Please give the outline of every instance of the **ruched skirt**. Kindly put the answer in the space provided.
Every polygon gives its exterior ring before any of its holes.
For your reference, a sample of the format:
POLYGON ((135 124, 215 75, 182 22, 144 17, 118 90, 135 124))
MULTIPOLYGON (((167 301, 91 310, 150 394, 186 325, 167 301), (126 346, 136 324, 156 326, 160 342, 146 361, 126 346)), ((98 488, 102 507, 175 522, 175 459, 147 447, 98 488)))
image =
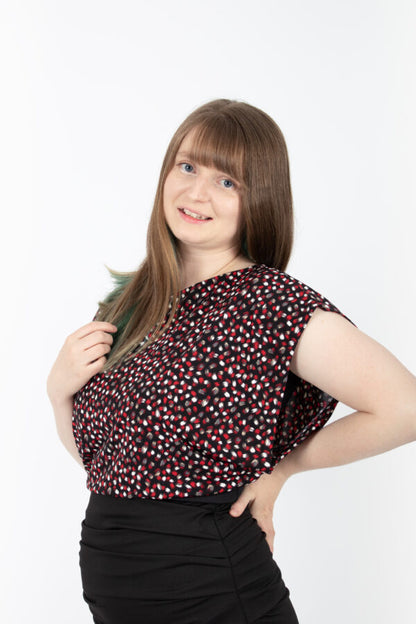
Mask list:
POLYGON ((95 624, 299 624, 280 570, 267 543, 265 534, 247 507, 239 517, 233 517, 228 513, 232 503, 190 502, 136 498, 128 499, 99 495, 92 492, 81 527, 81 535, 79 557, 84 601, 88 604, 95 624))

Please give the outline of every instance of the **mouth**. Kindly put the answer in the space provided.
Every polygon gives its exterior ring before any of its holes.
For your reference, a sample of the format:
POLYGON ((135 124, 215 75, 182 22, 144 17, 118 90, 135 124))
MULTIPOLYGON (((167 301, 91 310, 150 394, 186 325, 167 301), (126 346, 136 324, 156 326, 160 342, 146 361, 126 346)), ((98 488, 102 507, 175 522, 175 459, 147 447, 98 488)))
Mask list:
POLYGON ((186 208, 178 208, 179 212, 186 217, 193 220, 194 221, 208 221, 213 219, 211 217, 207 217, 195 211, 192 211, 186 208))

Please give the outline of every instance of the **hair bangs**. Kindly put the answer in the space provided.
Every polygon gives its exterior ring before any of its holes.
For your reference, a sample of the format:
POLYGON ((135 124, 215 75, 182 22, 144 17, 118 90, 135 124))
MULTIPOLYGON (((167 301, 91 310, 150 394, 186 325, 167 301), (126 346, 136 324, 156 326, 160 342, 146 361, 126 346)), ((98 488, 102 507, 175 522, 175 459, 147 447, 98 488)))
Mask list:
POLYGON ((191 160, 203 166, 209 167, 213 167, 235 179, 242 189, 246 189, 246 182, 244 178, 245 148, 243 134, 236 124, 225 117, 206 120, 192 129, 193 135, 193 141, 189 156, 191 160))

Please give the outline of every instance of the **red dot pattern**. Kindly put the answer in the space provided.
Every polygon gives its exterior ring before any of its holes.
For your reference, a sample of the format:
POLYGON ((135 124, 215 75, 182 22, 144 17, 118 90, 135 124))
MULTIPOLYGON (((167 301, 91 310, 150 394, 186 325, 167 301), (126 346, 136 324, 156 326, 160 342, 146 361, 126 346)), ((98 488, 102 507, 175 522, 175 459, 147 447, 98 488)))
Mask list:
POLYGON ((75 441, 87 472, 87 486, 92 492, 120 497, 139 497, 161 499, 176 497, 209 496, 225 492, 248 483, 273 470, 274 465, 315 431, 324 426, 336 407, 337 400, 291 372, 289 366, 297 343, 315 307, 341 314, 352 322, 329 301, 310 287, 284 272, 261 263, 199 282, 182 290, 180 303, 172 325, 157 341, 107 372, 95 374, 74 396, 72 422, 75 441))

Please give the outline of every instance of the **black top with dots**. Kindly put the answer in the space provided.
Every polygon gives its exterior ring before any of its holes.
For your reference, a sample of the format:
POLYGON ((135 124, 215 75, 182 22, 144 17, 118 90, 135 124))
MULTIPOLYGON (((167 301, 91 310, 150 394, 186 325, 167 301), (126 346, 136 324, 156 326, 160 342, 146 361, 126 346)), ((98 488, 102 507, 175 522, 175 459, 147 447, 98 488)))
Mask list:
POLYGON ((87 473, 87 488, 93 492, 116 497, 191 500, 235 500, 244 485, 273 470, 274 465, 312 433, 324 426, 336 407, 337 400, 291 372, 289 366, 297 343, 315 307, 341 314, 354 324, 329 301, 310 287, 284 272, 261 263, 210 278, 183 289, 178 309, 172 325, 157 341, 109 371, 96 374, 75 394, 72 415, 74 437, 87 473))

